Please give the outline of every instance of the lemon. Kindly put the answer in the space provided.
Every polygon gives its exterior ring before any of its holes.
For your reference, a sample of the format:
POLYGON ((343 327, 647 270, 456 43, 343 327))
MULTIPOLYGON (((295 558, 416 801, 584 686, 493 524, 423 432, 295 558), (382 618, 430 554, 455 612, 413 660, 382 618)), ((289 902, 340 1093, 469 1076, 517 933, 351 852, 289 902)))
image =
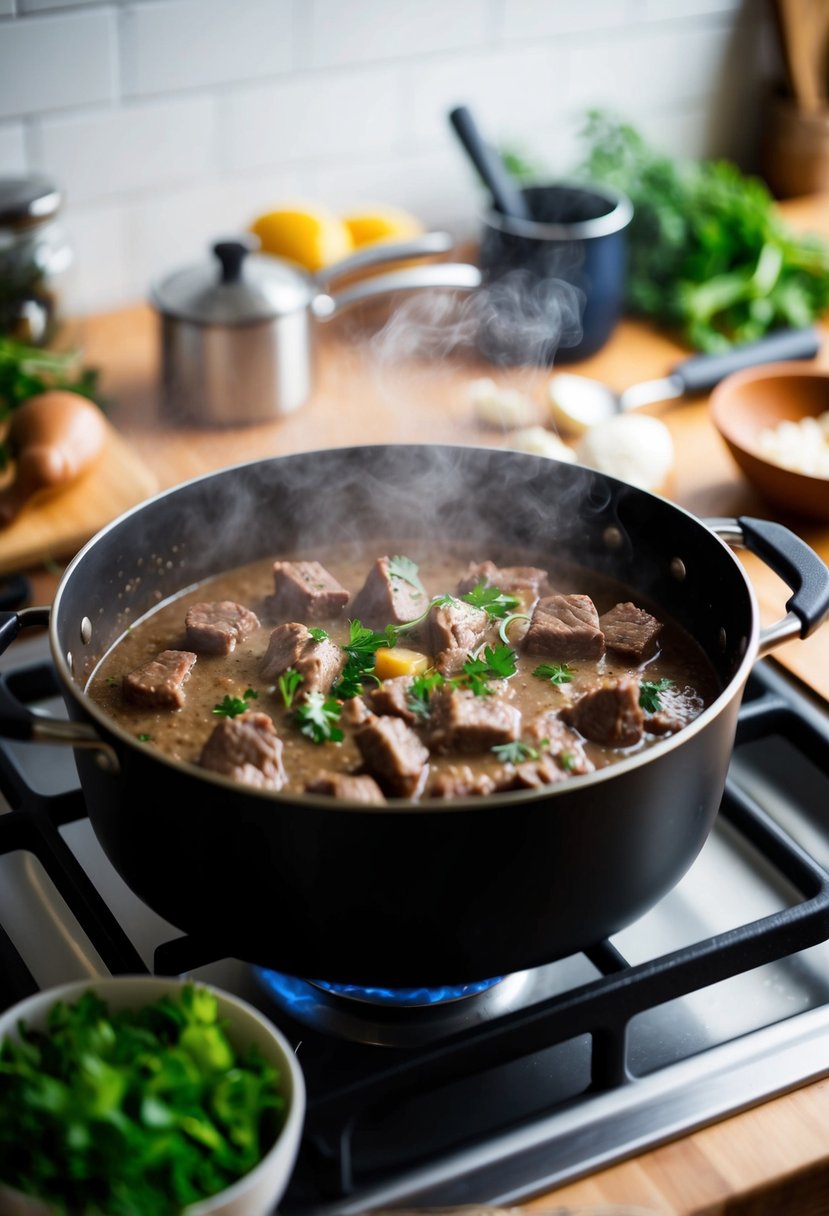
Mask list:
POLYGON ((348 213, 343 216, 343 222, 350 233, 355 247, 358 247, 384 240, 401 240, 416 236, 424 231, 424 226, 418 218, 407 211, 389 206, 381 205, 348 213))
POLYGON ((259 240, 262 252, 292 260, 312 272, 339 260, 353 251, 354 242, 348 227, 335 213, 319 206, 276 209, 263 214, 252 223, 251 230, 259 240))

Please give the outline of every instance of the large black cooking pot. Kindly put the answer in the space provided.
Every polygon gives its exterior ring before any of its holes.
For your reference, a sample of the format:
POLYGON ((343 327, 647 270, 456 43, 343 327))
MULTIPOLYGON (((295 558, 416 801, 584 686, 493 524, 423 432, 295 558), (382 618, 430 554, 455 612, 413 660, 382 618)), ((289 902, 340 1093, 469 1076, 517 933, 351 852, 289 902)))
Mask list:
MULTIPOLYGON (((228 954, 305 977, 402 986, 473 981, 537 965, 591 944, 638 918, 681 878, 704 843, 717 813, 733 742, 740 697, 753 661, 776 642, 814 628, 829 612, 829 571, 809 548, 780 526, 750 519, 708 526, 665 500, 585 469, 515 452, 423 445, 341 449, 278 458, 221 471, 153 499, 104 529, 71 563, 59 587, 50 619, 51 645, 71 724, 53 723, 5 701, 0 729, 23 739, 69 736, 94 829, 113 865, 135 892, 162 916, 228 954), (528 546, 614 576, 655 601, 698 639, 720 676, 724 690, 714 704, 682 732, 614 766, 543 790, 448 802, 370 806, 264 793, 159 755, 110 722, 82 689, 99 659, 129 625, 163 599, 207 576, 255 558, 355 537, 401 541, 423 535, 435 544, 477 538, 481 560, 507 545, 528 546), (761 633, 752 588, 726 541, 746 545, 762 555, 797 591, 778 625, 761 633)), ((44 619, 42 609, 0 617, 0 638, 7 644, 22 626, 44 619)))

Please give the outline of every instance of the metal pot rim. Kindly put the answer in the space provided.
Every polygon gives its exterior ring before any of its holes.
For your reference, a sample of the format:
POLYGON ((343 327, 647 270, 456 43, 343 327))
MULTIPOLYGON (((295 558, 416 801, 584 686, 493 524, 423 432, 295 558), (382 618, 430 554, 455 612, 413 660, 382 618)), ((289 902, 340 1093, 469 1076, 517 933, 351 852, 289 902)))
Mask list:
POLYGON ((483 213, 482 220, 487 226, 507 235, 542 241, 588 240, 610 235, 623 230, 631 221, 634 211, 632 202, 627 195, 606 184, 568 179, 562 179, 548 185, 567 191, 591 193, 611 204, 611 209, 603 215, 588 220, 569 222, 542 222, 506 216, 494 210, 488 210, 483 213))

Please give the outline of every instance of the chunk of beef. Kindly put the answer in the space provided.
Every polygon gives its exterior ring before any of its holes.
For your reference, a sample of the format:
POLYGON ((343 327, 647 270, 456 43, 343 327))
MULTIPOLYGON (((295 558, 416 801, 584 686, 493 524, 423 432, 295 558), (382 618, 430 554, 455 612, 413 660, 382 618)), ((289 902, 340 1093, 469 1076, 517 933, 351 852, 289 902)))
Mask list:
POLYGON ((474 772, 468 765, 452 766, 452 767, 436 775, 430 784, 427 792, 430 797, 448 799, 472 796, 486 796, 495 790, 495 781, 487 774, 474 772))
POLYGON ((490 560, 479 563, 471 563, 458 585, 458 595, 464 595, 482 583, 487 587, 494 587, 517 594, 524 590, 531 590, 535 598, 548 590, 548 576, 545 569, 527 566, 499 567, 490 560))
POLYGON ((291 667, 302 676, 302 682, 297 695, 304 700, 311 692, 327 693, 344 666, 345 658, 344 652, 328 638, 316 641, 303 623, 289 622, 276 627, 272 632, 260 669, 261 678, 272 684, 291 667))
POLYGON ((336 616, 340 614, 350 598, 348 591, 317 561, 275 561, 273 568, 275 592, 265 600, 269 614, 275 618, 291 619, 318 620, 336 616))
POLYGON ((336 772, 322 772, 314 779, 306 783, 305 788, 306 792, 324 794, 338 799, 366 803, 385 803, 385 798, 380 788, 371 776, 336 772))
POLYGON ((429 620, 433 649, 437 651, 459 648, 468 653, 475 649, 483 640, 489 621, 488 615, 485 610, 453 598, 449 602, 435 605, 431 611, 429 620))
POLYGON ((495 780, 495 788, 499 791, 506 791, 522 789, 537 789, 566 779, 567 772, 556 763, 551 756, 543 756, 536 760, 528 760, 500 771, 495 780))
POLYGON ((599 618, 592 600, 586 595, 574 594, 570 595, 554 595, 540 599, 536 605, 523 644, 527 652, 558 660, 583 659, 599 659, 604 652, 604 637, 599 625, 599 618))
POLYGON ((585 693, 573 705, 561 710, 561 716, 566 724, 574 726, 585 738, 605 746, 616 747, 631 747, 642 739, 644 715, 639 703, 639 682, 627 677, 616 681, 609 681, 585 693))
POLYGON ((499 696, 477 696, 468 690, 443 687, 431 699, 430 745, 434 751, 443 753, 456 752, 467 754, 486 751, 494 746, 514 741, 519 737, 521 726, 521 711, 499 696))
POLYGON ((122 682, 122 692, 125 699, 132 704, 145 708, 180 709, 185 701, 183 686, 198 656, 191 651, 164 650, 153 659, 124 676, 122 682))
POLYGON ((684 719, 669 711, 661 710, 654 714, 645 716, 644 723, 644 731, 648 734, 659 737, 666 737, 681 730, 686 723, 684 719))
POLYGON ((364 699, 358 695, 345 700, 340 718, 341 723, 353 728, 362 724, 368 719, 373 716, 364 699))
POLYGON ((661 622, 629 601, 617 604, 600 618, 600 626, 604 634, 606 648, 623 658, 638 664, 652 656, 656 649, 658 639, 663 627, 661 622))
POLYGON ((415 722, 417 716, 409 706, 409 694, 413 681, 413 676, 406 675, 386 679, 377 687, 365 692, 365 701, 373 712, 378 715, 389 715, 398 717, 409 723, 415 722))
POLYGON ((403 623, 414 620, 423 614, 429 602, 426 594, 390 570, 391 557, 383 556, 376 561, 367 576, 363 586, 356 596, 351 609, 351 617, 372 628, 380 628, 391 623, 403 623))
POLYGON ((278 790, 285 784, 286 776, 282 761, 283 743, 277 735, 270 717, 262 712, 247 712, 234 718, 223 718, 216 726, 203 747, 199 762, 205 769, 222 774, 240 782, 257 787, 278 790))
POLYGON ((193 605, 186 611, 185 622, 187 642, 195 651, 226 655, 232 652, 238 643, 249 633, 259 627, 259 620, 254 613, 242 605, 233 601, 226 600, 214 602, 201 602, 193 605))
POLYGON ((563 772, 579 775, 593 771, 594 766, 585 753, 582 739, 561 718, 558 711, 550 711, 541 715, 530 723, 527 732, 529 738, 551 755, 563 772))
POLYGON ((422 787, 426 778, 429 753, 413 730, 400 718, 387 716, 379 717, 373 716, 354 733, 354 740, 367 768, 383 790, 391 796, 408 797, 414 796, 422 787))

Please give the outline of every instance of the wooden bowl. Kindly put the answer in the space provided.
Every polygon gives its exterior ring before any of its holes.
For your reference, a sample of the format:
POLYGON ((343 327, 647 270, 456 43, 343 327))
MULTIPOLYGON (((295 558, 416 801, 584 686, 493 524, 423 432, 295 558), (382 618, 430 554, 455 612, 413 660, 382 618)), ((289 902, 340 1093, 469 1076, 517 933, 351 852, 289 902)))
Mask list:
POLYGON ((770 503, 786 512, 817 520, 829 520, 829 478, 806 475, 774 463, 759 449, 760 433, 786 420, 796 422, 809 415, 816 417, 829 410, 829 370, 818 368, 809 363, 782 362, 762 365, 731 374, 715 388, 710 399, 710 416, 741 470, 757 491, 770 503))

